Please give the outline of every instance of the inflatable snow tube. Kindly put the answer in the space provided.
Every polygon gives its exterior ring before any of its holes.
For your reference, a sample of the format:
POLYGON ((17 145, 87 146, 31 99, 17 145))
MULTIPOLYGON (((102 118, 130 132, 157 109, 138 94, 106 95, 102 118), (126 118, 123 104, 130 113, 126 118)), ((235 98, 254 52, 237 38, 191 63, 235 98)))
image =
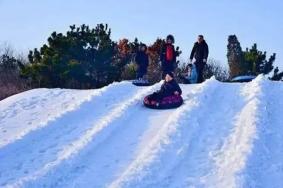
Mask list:
POLYGON ((154 100, 149 100, 148 97, 150 96, 145 97, 143 102, 146 107, 153 109, 172 109, 180 107, 183 103, 183 98, 179 95, 175 95, 167 97, 166 97, 162 100, 159 102, 158 102, 154 100))
POLYGON ((149 81, 145 80, 135 80, 131 83, 137 86, 150 86, 151 85, 149 81))

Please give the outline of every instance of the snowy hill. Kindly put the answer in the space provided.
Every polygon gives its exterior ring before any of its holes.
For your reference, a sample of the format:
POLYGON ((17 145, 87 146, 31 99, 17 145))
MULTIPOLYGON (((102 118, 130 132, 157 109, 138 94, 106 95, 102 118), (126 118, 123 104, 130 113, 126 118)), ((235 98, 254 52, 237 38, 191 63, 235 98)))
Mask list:
POLYGON ((158 111, 144 108, 142 104, 142 98, 160 87, 160 83, 150 87, 143 88, 135 87, 128 82, 116 83, 102 89, 81 91, 54 89, 37 89, 13 96, 0 102, 0 187, 61 187, 100 188, 104 187, 115 188, 121 187, 164 188, 205 187, 230 188, 235 187, 278 188, 283 186, 283 125, 282 121, 283 93, 283 84, 265 80, 262 76, 249 83, 235 84, 221 83, 213 79, 199 85, 181 85, 184 93, 185 104, 178 109, 158 111))

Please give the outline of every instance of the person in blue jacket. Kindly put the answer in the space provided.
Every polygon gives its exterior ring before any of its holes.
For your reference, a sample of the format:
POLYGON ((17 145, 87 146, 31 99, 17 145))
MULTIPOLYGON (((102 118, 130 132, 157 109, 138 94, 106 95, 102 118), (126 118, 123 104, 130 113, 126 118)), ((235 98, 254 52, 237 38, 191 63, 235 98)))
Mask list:
POLYGON ((198 75, 197 71, 196 66, 195 64, 188 64, 187 68, 188 70, 188 72, 186 74, 182 75, 180 75, 180 77, 184 82, 186 84, 194 84, 198 82, 198 75))

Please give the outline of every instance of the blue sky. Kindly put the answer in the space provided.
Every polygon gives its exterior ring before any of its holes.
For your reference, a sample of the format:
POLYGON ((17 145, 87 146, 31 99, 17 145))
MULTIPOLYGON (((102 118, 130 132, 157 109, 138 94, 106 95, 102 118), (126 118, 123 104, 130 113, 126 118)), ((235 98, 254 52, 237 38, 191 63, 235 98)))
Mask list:
POLYGON ((175 35, 176 41, 176 45, 180 46, 183 52, 182 59, 187 60, 192 46, 198 34, 203 34, 208 42, 210 49, 210 57, 219 60, 224 64, 227 64, 226 54, 227 38, 229 34, 236 34, 241 42, 242 48, 250 47, 253 43, 257 42, 260 50, 265 50, 270 54, 275 51, 277 54, 276 64, 283 68, 283 38, 282 40, 283 28, 282 20, 283 14, 283 0, 277 0, 200 0, 196 1, 188 0, 177 0, 173 1, 165 0, 146 0, 142 1, 126 0, 79 0, 48 0, 44 1, 34 0, 0 0, 0 42, 8 42, 19 51, 26 51, 33 48, 41 46, 46 40, 52 31, 65 32, 70 24, 87 24, 94 27, 97 23, 108 23, 112 29, 112 38, 115 40, 126 37, 132 40, 136 37, 147 43, 151 43, 158 37, 165 37, 169 33, 175 35))

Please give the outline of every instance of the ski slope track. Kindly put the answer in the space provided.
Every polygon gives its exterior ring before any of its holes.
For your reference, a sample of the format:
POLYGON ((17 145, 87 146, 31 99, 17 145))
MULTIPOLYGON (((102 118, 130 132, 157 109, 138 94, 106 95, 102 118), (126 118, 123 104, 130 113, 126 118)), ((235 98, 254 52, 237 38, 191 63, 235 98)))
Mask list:
POLYGON ((248 83, 221 83, 212 78, 202 84, 190 85, 181 85, 183 92, 184 104, 177 109, 165 110, 154 110, 145 108, 142 104, 143 97, 160 88, 161 82, 149 87, 137 87, 128 82, 114 83, 101 89, 89 90, 37 89, 22 93, 0 101, 0 187, 7 188, 22 188, 61 187, 71 188, 158 188, 207 188, 276 188, 283 187, 283 134, 282 111, 283 101, 282 97, 283 89, 283 84, 279 82, 272 82, 261 76, 248 83))

